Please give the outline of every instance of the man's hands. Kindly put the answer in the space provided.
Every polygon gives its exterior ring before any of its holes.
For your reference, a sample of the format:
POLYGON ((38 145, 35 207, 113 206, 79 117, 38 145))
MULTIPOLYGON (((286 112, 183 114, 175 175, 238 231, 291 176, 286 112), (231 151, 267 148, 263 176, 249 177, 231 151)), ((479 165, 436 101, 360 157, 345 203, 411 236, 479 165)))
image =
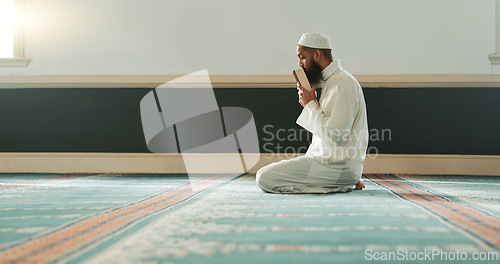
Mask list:
POLYGON ((358 181, 358 182, 353 190, 363 190, 365 187, 363 180, 362 180, 358 181))
POLYGON ((316 100, 316 95, 317 95, 316 91, 316 87, 312 86, 310 92, 308 91, 298 83, 297 82, 297 87, 299 98, 299 103, 304 107, 312 100, 316 100))

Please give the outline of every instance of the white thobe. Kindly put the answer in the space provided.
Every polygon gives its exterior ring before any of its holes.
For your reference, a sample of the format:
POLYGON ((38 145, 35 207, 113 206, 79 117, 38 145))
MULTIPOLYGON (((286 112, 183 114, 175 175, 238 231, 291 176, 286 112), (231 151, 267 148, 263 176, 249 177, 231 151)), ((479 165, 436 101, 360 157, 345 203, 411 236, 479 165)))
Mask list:
POLYGON ((297 124, 303 127, 313 134, 312 142, 304 156, 271 164, 260 169, 257 173, 257 182, 263 191, 275 193, 322 193, 351 191, 356 183, 361 179, 368 141, 368 130, 365 101, 361 87, 356 79, 341 67, 339 60, 335 60, 322 71, 323 86, 319 102, 312 100, 305 106, 297 120, 297 124))

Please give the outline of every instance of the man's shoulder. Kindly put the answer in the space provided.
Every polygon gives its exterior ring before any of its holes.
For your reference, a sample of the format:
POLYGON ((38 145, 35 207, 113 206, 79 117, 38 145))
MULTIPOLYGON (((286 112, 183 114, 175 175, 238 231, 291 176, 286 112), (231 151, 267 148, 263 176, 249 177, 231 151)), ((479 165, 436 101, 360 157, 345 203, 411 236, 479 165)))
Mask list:
POLYGON ((349 72, 343 69, 341 69, 340 72, 341 78, 346 81, 353 82, 357 84, 359 84, 356 78, 349 72))
POLYGON ((347 71, 343 69, 339 69, 332 77, 334 77, 327 80, 327 84, 343 86, 347 85, 348 86, 359 86, 359 83, 355 77, 347 71))

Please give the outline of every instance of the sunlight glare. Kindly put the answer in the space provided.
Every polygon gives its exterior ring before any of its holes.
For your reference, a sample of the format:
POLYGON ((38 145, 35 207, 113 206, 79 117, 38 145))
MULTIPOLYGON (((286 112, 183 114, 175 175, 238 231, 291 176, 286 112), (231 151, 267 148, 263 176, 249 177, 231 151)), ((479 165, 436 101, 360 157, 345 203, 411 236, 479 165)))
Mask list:
POLYGON ((15 11, 14 6, 14 0, 0 0, 0 58, 10 58, 14 57, 14 25, 15 27, 14 19, 14 15, 15 11))

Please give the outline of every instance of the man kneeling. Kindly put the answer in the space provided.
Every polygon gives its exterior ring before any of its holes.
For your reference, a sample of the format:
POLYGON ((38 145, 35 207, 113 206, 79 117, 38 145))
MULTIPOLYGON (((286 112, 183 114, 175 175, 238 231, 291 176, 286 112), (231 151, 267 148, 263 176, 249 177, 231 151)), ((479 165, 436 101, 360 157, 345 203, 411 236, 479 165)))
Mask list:
POLYGON ((299 59, 299 66, 303 68, 312 87, 309 92, 297 82, 299 101, 303 109, 296 122, 313 134, 312 142, 304 156, 278 162, 265 166, 258 171, 256 179, 259 186, 264 191, 274 193, 317 193, 348 192, 353 190, 362 190, 364 185, 361 179, 368 141, 368 130, 365 101, 362 90, 357 80, 340 66, 340 60, 333 58, 331 51, 332 47, 329 38, 319 33, 304 33, 299 41, 297 48, 297 55, 299 59), (316 99, 316 86, 323 85, 320 100, 316 99))

